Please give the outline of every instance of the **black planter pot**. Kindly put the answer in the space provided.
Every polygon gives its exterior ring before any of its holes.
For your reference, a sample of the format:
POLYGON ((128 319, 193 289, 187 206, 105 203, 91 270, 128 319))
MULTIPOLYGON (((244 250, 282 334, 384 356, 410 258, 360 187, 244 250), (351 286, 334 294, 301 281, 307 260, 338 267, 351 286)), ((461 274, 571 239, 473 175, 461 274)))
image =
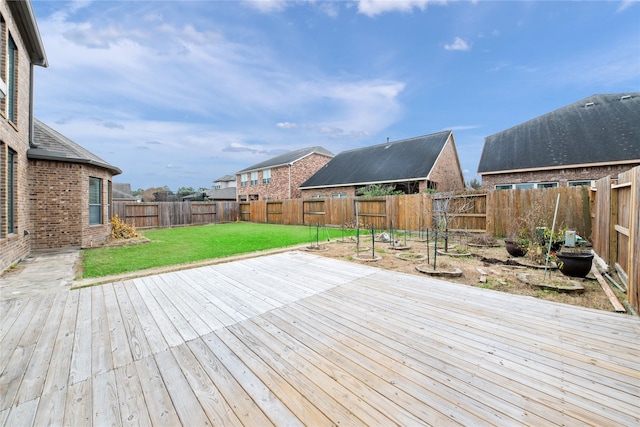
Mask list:
POLYGON ((595 256, 591 253, 587 252, 579 253, 561 252, 555 254, 558 259, 558 268, 564 275, 572 277, 585 277, 591 269, 593 257, 595 256))
POLYGON ((527 254, 527 248, 525 248, 519 245, 513 241, 511 240, 505 240, 505 246, 507 251, 511 256, 516 257, 521 257, 527 254))

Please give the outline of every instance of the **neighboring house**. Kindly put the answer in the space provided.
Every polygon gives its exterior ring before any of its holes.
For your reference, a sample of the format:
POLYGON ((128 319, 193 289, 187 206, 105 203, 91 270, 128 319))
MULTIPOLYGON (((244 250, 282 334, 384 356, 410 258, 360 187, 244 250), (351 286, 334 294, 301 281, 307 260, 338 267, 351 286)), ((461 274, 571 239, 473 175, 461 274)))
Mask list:
POLYGON ((207 191, 207 199, 213 201, 237 201, 237 184, 235 175, 226 175, 215 180, 213 184, 213 188, 207 191))
POLYGON ((319 146, 315 146, 288 152, 249 167, 236 173, 238 201, 263 200, 278 200, 299 198, 303 195, 299 189, 300 185, 315 173, 334 157, 333 153, 319 146))
POLYGON ((631 93, 594 95, 516 126, 485 138, 485 142, 478 170, 482 178, 482 187, 487 189, 535 188, 583 185, 590 185, 596 180, 628 170, 640 164, 640 92, 631 93))
POLYGON ((123 201, 140 202, 142 197, 132 195, 131 185, 128 183, 117 183, 113 182, 113 188, 112 197, 114 201, 123 201))
POLYGON ((438 191, 464 190, 464 179, 456 149, 452 130, 434 134, 381 144, 373 146, 341 152, 315 174, 302 184, 300 188, 304 198, 325 197, 354 197, 359 189, 375 184, 389 185, 406 194, 414 194, 430 189, 438 191))
POLYGON ((26 1, 0 1, 0 136, 0 272, 29 255, 32 250, 75 247, 88 247, 103 242, 110 234, 109 213, 112 176, 122 172, 37 120, 33 116, 33 66, 48 66, 43 46, 30 2, 26 1))

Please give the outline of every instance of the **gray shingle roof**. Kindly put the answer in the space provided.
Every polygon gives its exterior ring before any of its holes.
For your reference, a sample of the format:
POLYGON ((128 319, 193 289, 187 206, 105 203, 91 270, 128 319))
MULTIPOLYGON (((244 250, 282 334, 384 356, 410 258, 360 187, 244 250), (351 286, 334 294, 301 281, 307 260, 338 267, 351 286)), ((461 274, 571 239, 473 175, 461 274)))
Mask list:
POLYGON ((315 153, 331 157, 335 155, 321 146, 314 146, 288 152, 264 161, 253 165, 236 173, 243 173, 269 168, 287 165, 295 162, 311 154, 315 153))
POLYGON ((594 95, 485 138, 484 146, 478 169, 479 173, 526 169, 550 168, 562 166, 640 160, 640 93, 594 95))
POLYGON ((37 119, 34 119, 34 139, 35 147, 30 148, 27 153, 29 159, 38 159, 58 161, 73 163, 79 163, 95 165, 110 170, 115 176, 123 172, 118 168, 111 165, 102 159, 53 129, 37 119))
POLYGON ((213 181, 216 182, 225 182, 234 181, 236 180, 236 176, 234 175, 225 175, 213 181))
POLYGON ((452 132, 447 130, 438 133, 399 141, 395 141, 368 147, 341 152, 337 155, 315 174, 302 184, 300 188, 306 188, 392 182, 407 180, 426 179, 429 174, 452 132))

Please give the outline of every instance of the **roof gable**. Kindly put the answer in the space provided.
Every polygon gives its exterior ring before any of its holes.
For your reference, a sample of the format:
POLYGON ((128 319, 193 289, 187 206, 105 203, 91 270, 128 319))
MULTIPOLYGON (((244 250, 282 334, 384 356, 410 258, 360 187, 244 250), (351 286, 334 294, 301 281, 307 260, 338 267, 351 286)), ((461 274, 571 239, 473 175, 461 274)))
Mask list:
POLYGON ((337 155, 315 174, 302 184, 301 188, 321 187, 389 182, 407 180, 426 179, 450 136, 452 131, 445 131, 429 135, 341 152, 337 155))
POLYGON ((640 92, 625 94, 594 95, 506 130, 485 138, 485 142, 478 169, 478 173, 526 169, 535 169, 599 163, 609 163, 633 160, 640 160, 640 92))
POLYGON ((333 153, 320 146, 314 146, 288 152, 264 161, 253 165, 236 173, 244 173, 252 171, 275 167, 291 164, 302 159, 303 158, 315 153, 329 157, 334 157, 333 153))
POLYGON ((35 147, 29 149, 27 153, 29 159, 38 159, 58 161, 73 163, 79 163, 90 164, 110 170, 115 176, 123 172, 120 169, 111 165, 102 159, 48 126, 39 120, 34 118, 34 139, 35 147))

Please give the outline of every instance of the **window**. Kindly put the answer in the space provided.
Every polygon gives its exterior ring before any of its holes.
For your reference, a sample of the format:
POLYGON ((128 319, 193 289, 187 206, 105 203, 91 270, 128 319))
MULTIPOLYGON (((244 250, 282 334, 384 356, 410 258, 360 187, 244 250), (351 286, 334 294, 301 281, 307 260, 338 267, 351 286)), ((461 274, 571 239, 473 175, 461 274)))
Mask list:
POLYGON ((255 201, 259 200, 259 195, 257 194, 252 194, 250 195, 249 196, 249 201, 255 201))
POLYGON ((89 180, 89 225, 97 225, 102 224, 102 180, 98 178, 90 177, 89 180))
POLYGON ((246 187, 248 184, 248 174, 244 173, 242 174, 241 175, 241 185, 242 187, 246 187))
POLYGON ((15 171, 16 154, 13 150, 9 149, 7 159, 7 189, 6 187, 7 195, 7 234, 13 234, 15 231, 15 205, 16 169, 15 171))
POLYGON ((251 185, 257 185, 258 183, 258 173, 256 170, 255 172, 251 172, 251 185))
POLYGON ((347 194, 345 193, 335 193, 330 196, 333 198, 346 198, 347 196, 347 194))
POLYGON ((8 68, 7 91, 7 117, 11 122, 16 123, 17 107, 17 89, 16 85, 17 81, 17 62, 18 58, 17 51, 17 47, 11 36, 9 36, 8 50, 7 55, 8 68))
POLYGON ((271 169, 264 169, 262 173, 262 183, 265 184, 270 184, 271 182, 271 169))
POLYGON ((594 184, 594 182, 589 180, 586 180, 582 181, 572 181, 568 182, 568 186, 572 187, 573 186, 593 186, 594 184))
POLYGON ((318 199, 325 198, 324 194, 315 194, 310 197, 313 199, 318 199))
MULTIPOLYGON (((7 94, 7 87, 5 81, 6 77, 5 76, 5 72, 4 43, 0 43, 0 99, 4 99, 7 94)), ((4 18, 0 15, 0 40, 2 40, 5 33, 5 23, 4 18)))
POLYGON ((511 184, 508 184, 504 185, 496 185, 495 188, 497 190, 508 190, 512 189, 512 185, 511 184))
POLYGON ((522 183, 518 184, 515 184, 515 188, 518 189, 532 189, 534 188, 534 184, 532 183, 522 183))
POLYGON ((108 210, 107 208, 108 213, 108 217, 109 221, 111 220, 112 216, 112 183, 109 179, 108 183, 107 198, 107 202, 108 210))
POLYGON ((558 183, 556 182, 550 182, 546 183, 538 183, 536 187, 539 188, 556 188, 558 187, 558 183))
POLYGON ((215 181, 213 184, 213 189, 221 189, 221 185, 220 181, 215 181))

